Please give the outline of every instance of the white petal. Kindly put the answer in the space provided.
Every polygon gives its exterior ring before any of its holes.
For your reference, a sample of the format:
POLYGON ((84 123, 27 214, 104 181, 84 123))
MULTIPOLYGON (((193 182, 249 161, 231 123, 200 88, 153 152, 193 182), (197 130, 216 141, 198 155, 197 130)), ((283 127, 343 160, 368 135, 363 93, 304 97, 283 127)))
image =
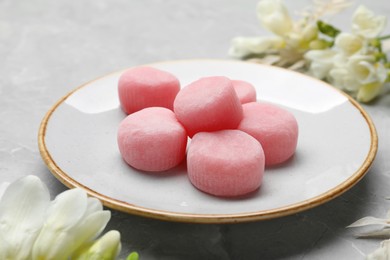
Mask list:
POLYGON ((32 252, 32 260, 50 259, 63 260, 68 259, 72 252, 68 252, 68 244, 73 242, 70 240, 67 232, 62 230, 60 231, 44 227, 34 244, 32 252))
POLYGON ((16 181, 9 185, 4 193, 0 203, 0 231, 2 238, 2 254, 11 259, 25 259, 29 257, 33 243, 37 236, 42 226, 44 219, 44 214, 50 202, 50 195, 47 188, 38 177, 30 175, 16 181))
POLYGON ((303 29, 302 32, 302 36, 305 41, 311 41, 317 38, 318 34, 318 27, 316 25, 310 24, 306 24, 303 29))
POLYGON ((108 232, 88 247, 82 249, 83 250, 72 256, 72 259, 78 260, 85 259, 108 260, 115 259, 119 253, 121 249, 120 234, 117 230, 113 230, 108 232))
POLYGON ((72 247, 73 241, 75 234, 71 231, 82 221, 86 214, 88 201, 86 192, 80 189, 72 189, 63 192, 57 196, 48 209, 47 218, 41 231, 33 246, 33 259, 66 259, 72 252, 67 249, 72 247))
POLYGON ((380 248, 379 248, 372 253, 368 255, 367 256, 367 260, 389 260, 390 258, 390 240, 386 240, 381 242, 380 248))
POLYGON ((370 225, 375 225, 390 226, 390 224, 387 219, 382 219, 369 216, 360 219, 356 221, 347 227, 358 227, 370 225))
POLYGON ((74 251, 85 243, 91 240, 100 234, 110 219, 110 211, 101 211, 99 212, 95 212, 90 215, 69 229, 58 230, 55 225, 45 226, 39 236, 33 248, 33 259, 55 259, 57 260, 68 259, 74 251))
POLYGON ((100 211, 104 210, 103 209, 102 203, 98 199, 93 197, 89 197, 87 201, 87 207, 86 214, 84 215, 89 215, 94 212, 100 211))
POLYGON ((84 241, 89 241, 99 236, 106 226, 111 217, 111 212, 109 211, 98 211, 100 212, 95 212, 86 217, 83 221, 79 223, 80 224, 71 231, 73 231, 78 234, 78 238, 79 238, 84 241))
POLYGON ((357 9, 354 14, 352 18, 352 30, 354 33, 366 38, 374 38, 378 36, 383 31, 385 27, 388 19, 384 16, 377 16, 370 10, 364 6, 360 5, 357 9))
POLYGON ((293 25, 292 19, 290 17, 287 9, 281 0, 261 0, 257 6, 257 15, 263 26, 267 29, 278 35, 283 37, 292 31, 293 25))
POLYGON ((339 48, 342 52, 349 56, 359 51, 363 46, 363 38, 357 35, 352 34, 348 33, 341 33, 336 37, 335 42, 335 46, 339 48))
POLYGON ((304 55, 305 59, 310 61, 311 62, 309 70, 310 74, 317 78, 321 79, 325 78, 330 71, 333 67, 334 66, 334 62, 333 60, 336 54, 336 52, 332 50, 310 50, 304 55))
POLYGON ((71 228, 75 225, 83 218, 85 213, 87 209, 87 196, 86 192, 80 189, 76 188, 76 189, 67 190, 58 195, 49 207, 47 219, 44 226, 51 226, 56 227, 57 230, 66 230, 71 228))
POLYGON ((345 90, 352 92, 354 92, 358 91, 361 86, 359 82, 357 81, 355 77, 351 76, 351 74, 346 67, 337 67, 335 68, 330 70, 328 79, 331 83, 334 86, 340 89, 345 90))
POLYGON ((357 79, 361 85, 372 83, 382 83, 386 80, 387 76, 387 69, 380 63, 376 63, 374 57, 370 55, 354 55, 350 57, 350 58, 347 64, 348 69, 350 72, 351 76, 357 79))
POLYGON ((318 61, 322 61, 327 60, 325 61, 330 61, 334 58, 337 53, 336 51, 329 49, 325 49, 327 50, 311 50, 306 53, 305 54, 305 58, 307 58, 309 60, 318 61))
POLYGON ((388 72, 389 72, 384 65, 385 64, 380 63, 376 63, 375 66, 375 68, 376 78, 378 82, 383 83, 387 80, 388 76, 388 72))
POLYGON ((361 86, 359 90, 358 89, 357 97, 356 97, 359 102, 368 102, 372 100, 380 94, 383 87, 383 84, 378 82, 375 82, 361 86))

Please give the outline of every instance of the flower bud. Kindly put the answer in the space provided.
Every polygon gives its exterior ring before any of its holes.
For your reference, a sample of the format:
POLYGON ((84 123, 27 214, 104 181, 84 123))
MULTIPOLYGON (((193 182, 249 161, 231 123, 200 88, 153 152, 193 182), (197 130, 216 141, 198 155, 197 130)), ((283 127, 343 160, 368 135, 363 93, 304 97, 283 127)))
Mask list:
POLYGON ((356 97, 358 101, 363 102, 367 102, 371 101, 380 94, 383 84, 379 82, 375 82, 371 83, 361 86, 359 90, 358 89, 357 97, 356 97))
POLYGON ((307 24, 303 29, 302 32, 302 36, 306 41, 310 41, 315 40, 318 36, 318 29, 315 25, 311 24, 307 24))
POLYGON ((280 36, 285 36, 292 31, 293 23, 286 8, 283 4, 281 0, 261 0, 257 6, 257 14, 259 19, 265 28, 274 33, 280 36))
POLYGON ((335 42, 335 46, 339 48, 345 55, 349 56, 359 51, 363 46, 363 38, 357 35, 352 34, 348 33, 341 33, 336 37, 335 42))
POLYGON ((310 42, 309 47, 310 49, 315 50, 323 50, 329 48, 331 45, 331 43, 325 40, 321 39, 317 39, 315 40, 310 42))
POLYGON ((111 260, 116 258, 119 253, 121 248, 120 239, 120 234, 117 230, 113 230, 108 232, 89 246, 81 249, 82 250, 77 251, 75 255, 73 255, 72 259, 79 260, 111 260))
POLYGON ((365 7, 366 6, 361 5, 357 9, 353 15, 352 20, 352 32, 366 38, 375 38, 384 30, 387 20, 386 16, 377 16, 370 10, 365 7))

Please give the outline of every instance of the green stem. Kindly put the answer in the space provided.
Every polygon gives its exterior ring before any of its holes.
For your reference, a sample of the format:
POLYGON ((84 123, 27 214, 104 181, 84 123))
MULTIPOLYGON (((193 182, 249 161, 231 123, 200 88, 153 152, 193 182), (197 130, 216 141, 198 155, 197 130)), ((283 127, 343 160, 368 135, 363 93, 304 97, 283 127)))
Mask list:
POLYGON ((379 40, 383 40, 390 39, 390 35, 386 35, 384 36, 378 37, 379 40))

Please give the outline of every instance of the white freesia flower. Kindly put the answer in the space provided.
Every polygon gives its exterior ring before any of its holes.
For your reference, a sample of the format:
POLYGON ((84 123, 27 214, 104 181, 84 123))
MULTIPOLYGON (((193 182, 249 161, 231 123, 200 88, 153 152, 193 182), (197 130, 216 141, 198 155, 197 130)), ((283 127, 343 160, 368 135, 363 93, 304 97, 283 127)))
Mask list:
POLYGON ((374 57, 370 55, 353 55, 349 60, 347 66, 349 67, 349 71, 351 72, 353 77, 354 77, 362 84, 367 84, 377 82, 384 83, 387 77, 387 71, 384 66, 380 63, 376 63, 374 57))
POLYGON ((86 193, 82 190, 77 188, 76 189, 68 190, 58 195, 49 207, 44 225, 33 247, 33 259, 68 259, 74 251, 85 243, 89 242, 98 236, 103 230, 110 218, 110 212, 102 210, 102 205, 96 198, 88 198, 86 193))
POLYGON ((259 19, 264 27, 277 35, 281 36, 285 36, 290 33, 293 27, 293 23, 286 8, 281 0, 261 0, 257 6, 257 14, 259 19))
POLYGON ((73 259, 78 260, 106 260, 115 259, 119 253, 121 249, 120 236, 120 232, 112 230, 108 232, 103 236, 88 246, 86 246, 77 251, 73 256, 73 259))
POLYGON ((299 50, 299 49, 304 47, 306 42, 301 32, 293 32, 295 31, 291 32, 286 36, 286 47, 288 46, 289 49, 295 50, 299 50))
POLYGON ((358 91, 361 85, 358 82, 351 74, 347 68, 348 67, 340 67, 342 66, 333 68, 329 71, 329 75, 328 79, 332 85, 342 90, 346 90, 350 92, 354 92, 358 91))
POLYGON ((336 37, 335 42, 335 46, 341 50, 345 55, 350 56, 356 53, 360 50, 362 49, 364 43, 363 38, 357 35, 348 33, 341 33, 336 37))
POLYGON ((374 82, 372 83, 366 84, 360 87, 360 88, 357 93, 357 95, 356 97, 358 101, 363 102, 368 102, 372 100, 379 95, 382 91, 383 87, 383 83, 378 82, 374 82))
POLYGON ((304 57, 311 62, 310 64, 309 73, 315 77, 323 80, 332 68, 334 64, 334 59, 337 53, 336 51, 330 49, 326 49, 324 50, 312 50, 307 52, 304 57))
POLYGON ((384 29, 387 21, 385 16, 379 16, 381 15, 376 16, 373 12, 364 6, 359 6, 355 12, 352 18, 352 30, 354 33, 366 38, 374 38, 378 36, 384 29))
POLYGON ((31 250, 34 242, 41 228, 44 221, 44 215, 50 201, 50 196, 46 187, 37 176, 28 176, 14 182, 7 187, 2 196, 0 202, 0 259, 6 260, 19 259, 17 260, 31 259, 31 250))
POLYGON ((355 96, 358 101, 365 102, 369 102, 380 94, 383 87, 383 85, 387 78, 387 71, 383 64, 376 62, 373 56, 367 55, 352 55, 347 59, 345 55, 335 55, 333 66, 329 71, 327 80, 335 86, 343 90, 346 90, 355 96))
POLYGON ((261 54, 266 51, 274 49, 278 49, 282 47, 284 43, 283 39, 280 37, 237 37, 232 40, 231 48, 229 50, 229 55, 233 57, 240 58, 246 57, 251 54, 261 54))
POLYGON ((366 259, 369 260, 389 260, 390 258, 390 240, 384 240, 386 241, 382 241, 379 248, 372 253, 368 255, 366 259))
POLYGON ((378 225, 386 227, 390 227, 390 209, 387 213, 387 214, 386 218, 379 218, 370 216, 366 217, 364 217, 354 222, 348 226, 346 226, 350 228, 353 227, 361 227, 369 225, 378 225))
POLYGON ((304 24, 302 31, 301 29, 302 34, 302 38, 306 41, 309 42, 313 40, 317 39, 318 35, 318 29, 316 25, 312 24, 306 24, 305 26, 304 24))
POLYGON ((364 217, 347 226, 349 228, 353 228, 367 226, 371 226, 373 225, 382 227, 382 229, 377 230, 358 234, 359 237, 386 237, 390 238, 390 209, 387 213, 387 214, 386 218, 379 218, 370 216, 366 217, 364 217))
POLYGON ((314 7, 308 8, 301 13, 302 17, 296 21, 292 20, 282 0, 259 0, 257 7, 257 16, 264 27, 276 35, 272 37, 258 37, 246 38, 238 37, 233 40, 229 53, 232 57, 251 60, 257 62, 278 66, 307 73, 315 77, 329 82, 336 87, 350 94, 359 101, 367 103, 384 92, 385 84, 390 81, 390 65, 386 53, 386 39, 390 39, 390 35, 384 36, 379 36, 386 24, 386 17, 375 14, 364 6, 359 6, 353 15, 351 33, 341 32, 338 28, 319 19, 323 15, 338 12, 351 4, 346 0, 341 0, 331 4, 322 0, 314 1, 314 7))
POLYGON ((88 198, 86 192, 80 189, 69 190, 59 194, 51 203, 49 191, 37 176, 27 176, 10 184, 6 183, 0 184, 0 260, 19 260, 30 259, 34 260, 69 259, 115 259, 121 248, 119 231, 110 231, 97 240, 93 240, 102 232, 110 217, 110 211, 104 211, 101 202, 95 198, 88 198))

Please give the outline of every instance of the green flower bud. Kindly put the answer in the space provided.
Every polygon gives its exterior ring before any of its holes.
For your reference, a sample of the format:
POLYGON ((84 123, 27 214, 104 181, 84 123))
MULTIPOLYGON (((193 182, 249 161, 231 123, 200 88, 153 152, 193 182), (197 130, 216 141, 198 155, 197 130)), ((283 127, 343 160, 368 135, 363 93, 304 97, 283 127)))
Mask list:
POLYGON ((340 30, 336 28, 331 25, 324 22, 320 20, 318 20, 317 23, 318 30, 322 33, 332 38, 335 38, 340 32, 340 30))

